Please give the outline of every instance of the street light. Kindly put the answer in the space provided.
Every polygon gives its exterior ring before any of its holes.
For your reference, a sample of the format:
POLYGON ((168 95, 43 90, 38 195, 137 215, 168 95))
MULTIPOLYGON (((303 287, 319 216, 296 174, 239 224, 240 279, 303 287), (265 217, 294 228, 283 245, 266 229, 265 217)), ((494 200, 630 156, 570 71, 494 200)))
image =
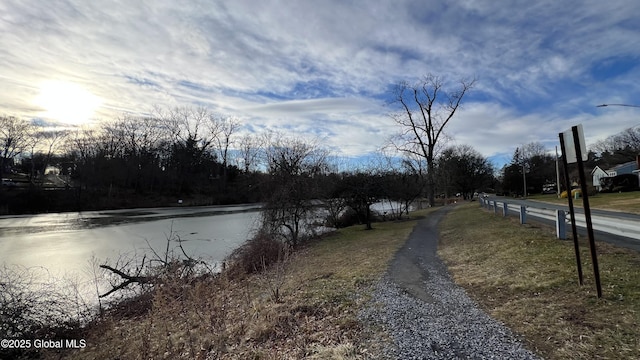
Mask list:
POLYGON ((633 107, 640 108, 640 105, 621 104, 602 104, 600 105, 595 106, 597 107, 601 107, 616 106, 633 107))

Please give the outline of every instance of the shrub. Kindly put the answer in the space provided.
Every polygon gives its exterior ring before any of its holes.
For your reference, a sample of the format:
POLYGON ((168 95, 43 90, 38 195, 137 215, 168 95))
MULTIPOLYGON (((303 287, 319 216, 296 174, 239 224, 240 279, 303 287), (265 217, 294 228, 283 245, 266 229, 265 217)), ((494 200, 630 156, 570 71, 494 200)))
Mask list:
MULTIPOLYGON (((22 339, 26 340, 41 339, 53 339, 78 338, 81 331, 81 325, 91 317, 91 307, 81 297, 75 284, 61 283, 59 279, 51 277, 44 269, 2 266, 0 270, 0 339, 22 339)), ((0 358, 32 358, 37 356, 39 350, 32 347, 27 349, 0 348, 0 358)))
POLYGON ((252 238, 240 247, 233 251, 229 258, 231 265, 228 271, 233 276, 256 273, 261 271, 265 268, 280 261, 283 257, 286 249, 284 244, 268 234, 264 231, 260 231, 252 238))
POLYGON ((341 213, 336 222, 335 227, 338 228, 342 228, 350 226, 361 223, 356 211, 349 207, 341 213))

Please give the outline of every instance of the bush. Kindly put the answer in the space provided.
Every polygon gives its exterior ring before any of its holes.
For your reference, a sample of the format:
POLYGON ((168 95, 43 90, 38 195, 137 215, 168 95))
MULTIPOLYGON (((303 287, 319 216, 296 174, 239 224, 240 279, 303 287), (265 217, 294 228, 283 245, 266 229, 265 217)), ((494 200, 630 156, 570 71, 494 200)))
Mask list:
MULTIPOLYGON (((26 340, 43 339, 57 340, 59 339, 78 338, 82 330, 82 326, 91 316, 91 309, 78 292, 76 284, 66 284, 50 276, 44 269, 38 268, 9 267, 5 266, 0 268, 0 339, 22 339, 26 340)), ((32 347, 28 349, 0 349, 0 358, 32 358, 37 357, 40 350, 32 347)))
POLYGON ((230 275, 235 276, 260 272, 271 265, 276 263, 282 259, 286 250, 285 245, 264 231, 260 231, 252 238, 240 247, 233 251, 229 258, 231 265, 228 270, 230 275))
POLYGON ((341 214, 338 218, 335 225, 336 228, 342 228, 350 226, 361 223, 356 211, 349 207, 348 206, 341 214))

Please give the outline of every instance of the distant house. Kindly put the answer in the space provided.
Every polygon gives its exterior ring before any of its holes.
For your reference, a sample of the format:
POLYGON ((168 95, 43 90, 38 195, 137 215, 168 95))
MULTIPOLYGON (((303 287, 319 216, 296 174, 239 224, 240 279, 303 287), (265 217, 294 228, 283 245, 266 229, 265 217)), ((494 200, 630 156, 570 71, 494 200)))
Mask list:
POLYGON ((597 188, 598 191, 601 191, 601 186, 600 179, 604 177, 609 177, 610 175, 604 170, 603 170, 598 166, 596 166, 592 171, 591 173, 593 181, 593 186, 597 188))
POLYGON ((610 175, 607 176, 612 177, 619 175, 628 174, 632 174, 634 170, 638 170, 638 165, 636 161, 632 161, 617 165, 605 171, 610 175))
POLYGON ((619 175, 630 174, 634 174, 638 176, 640 181, 640 155, 638 155, 635 161, 632 161, 617 165, 609 169, 604 170, 597 166, 591 171, 593 182, 593 186, 597 188, 599 192, 602 190, 602 186, 601 179, 606 177, 611 178, 619 175))

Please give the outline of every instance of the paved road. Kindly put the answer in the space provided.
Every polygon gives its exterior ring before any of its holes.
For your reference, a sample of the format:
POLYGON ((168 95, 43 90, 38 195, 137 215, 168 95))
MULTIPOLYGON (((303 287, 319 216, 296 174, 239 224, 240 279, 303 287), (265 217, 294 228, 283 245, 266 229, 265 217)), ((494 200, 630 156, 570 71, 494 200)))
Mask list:
MULTIPOLYGON (((487 198, 490 200, 497 200, 498 202, 505 201, 509 203, 535 207, 541 208, 554 209, 564 210, 568 212, 568 205, 549 203, 532 200, 512 199, 514 198, 502 197, 495 196, 487 198)), ((592 215, 596 215, 613 216, 618 217, 624 219, 635 220, 640 222, 640 215, 636 214, 627 213, 618 211, 611 211, 591 208, 592 215)), ((574 206, 576 213, 584 213, 582 206, 574 206)))
MULTIPOLYGON (((631 249, 636 251, 640 251, 640 241, 637 239, 608 233, 596 230, 594 230, 595 240, 607 242, 617 246, 631 249)), ((567 218, 569 217, 568 213, 569 209, 567 205, 555 204, 529 200, 525 200, 494 196, 490 196, 487 200, 495 200, 499 202, 505 201, 511 204, 516 204, 538 208, 558 210, 563 210, 567 212, 567 218)), ((617 218, 640 223, 640 215, 616 211, 612 211, 596 209, 591 209, 592 216, 603 216, 617 218)), ((527 216, 527 222, 537 222, 555 227, 555 221, 536 218, 531 214, 527 216)), ((581 236, 587 236, 586 228, 578 226, 578 234, 581 236)), ((576 213, 584 214, 584 209, 580 206, 575 206, 576 213)), ((570 225, 568 228, 567 239, 571 240, 572 238, 570 225)), ((511 212, 509 213, 517 216, 517 213, 511 212)))

